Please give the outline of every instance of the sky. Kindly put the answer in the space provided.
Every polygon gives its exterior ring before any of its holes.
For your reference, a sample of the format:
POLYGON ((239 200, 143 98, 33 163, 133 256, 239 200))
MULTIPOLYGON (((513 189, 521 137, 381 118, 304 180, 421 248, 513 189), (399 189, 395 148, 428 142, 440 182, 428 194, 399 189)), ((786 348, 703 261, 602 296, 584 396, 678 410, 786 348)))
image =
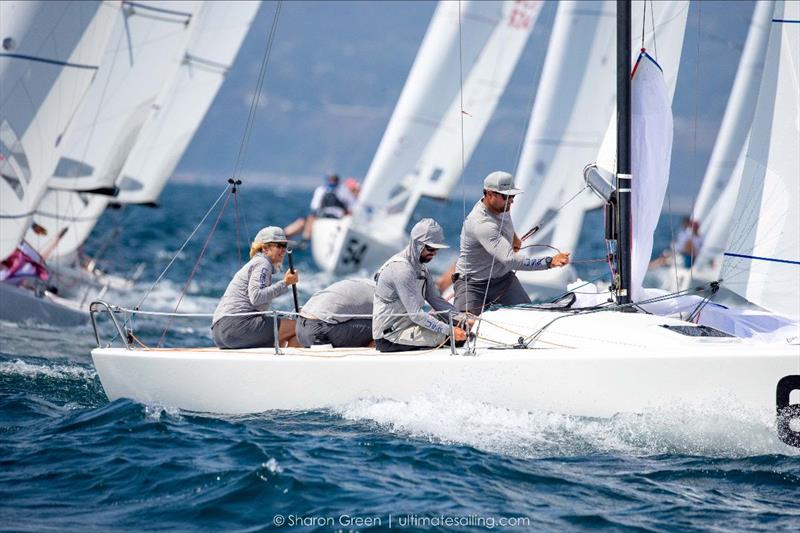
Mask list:
MULTIPOLYGON (((250 141, 244 157, 242 176, 246 183, 284 187, 317 185, 325 173, 332 172, 363 179, 391 115, 435 7, 434 1, 333 2, 290 1, 283 2, 250 141)), ((745 39, 754 3, 749 0, 691 2, 673 110, 675 127, 669 198, 674 211, 689 211, 698 189, 719 127, 745 39)), ((215 101, 175 173, 182 181, 224 182, 232 172, 255 91, 258 73, 277 3, 264 1, 237 59, 215 101)), ((496 112, 465 171, 465 182, 476 189, 485 175, 493 170, 514 168, 537 87, 557 3, 547 2, 496 112)))

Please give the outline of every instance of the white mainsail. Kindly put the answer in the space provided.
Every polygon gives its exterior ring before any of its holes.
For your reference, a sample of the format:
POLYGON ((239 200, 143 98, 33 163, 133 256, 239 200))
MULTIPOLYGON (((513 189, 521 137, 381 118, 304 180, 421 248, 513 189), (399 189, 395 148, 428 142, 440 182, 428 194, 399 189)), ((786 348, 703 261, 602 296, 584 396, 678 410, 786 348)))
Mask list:
POLYGON ((198 1, 176 3, 162 1, 154 2, 121 3, 116 13, 115 24, 95 82, 87 94, 65 136, 62 156, 48 184, 49 189, 40 202, 34 220, 48 231, 44 237, 29 230, 27 240, 41 253, 65 256, 82 244, 107 203, 118 176, 151 110, 171 71, 179 64, 194 25, 192 20, 203 3, 198 1), (106 190, 102 197, 84 192, 106 190))
POLYGON ((463 166, 470 158, 493 114, 515 68, 541 10, 543 2, 503 2, 501 17, 465 81, 461 96, 453 100, 411 174, 407 175, 403 185, 411 191, 399 224, 404 227, 421 196, 443 199, 447 199, 461 175, 463 166))
POLYGON ((756 3, 742 54, 718 135, 693 210, 692 218, 701 223, 701 232, 705 235, 710 229, 709 217, 716 201, 720 198, 727 182, 731 177, 748 135, 755 110, 759 87, 762 75, 774 5, 773 0, 763 0, 756 3))
POLYGON ((800 3, 779 1, 775 4, 764 70, 735 209, 735 219, 720 276, 725 286, 754 303, 771 311, 792 317, 800 317, 800 193, 800 67, 800 3))
MULTIPOLYGON (((504 2, 469 1, 461 3, 444 1, 438 4, 400 97, 364 181, 355 216, 360 224, 379 221, 384 215, 394 195, 407 193, 399 187, 407 176, 412 174, 429 141, 433 138, 448 110, 459 95, 460 63, 465 73, 469 73, 498 23, 503 20, 504 2)), ((393 231, 403 233, 404 227, 395 227, 393 231)))
POLYGON ((2 1, 0 5, 0 37, 2 44, 0 55, 0 183, 0 260, 12 253, 29 228, 34 210, 38 204, 64 147, 62 136, 70 124, 94 79, 113 24, 115 9, 110 2, 94 3, 59 1, 2 1))
MULTIPOLYGON (((172 74, 156 101, 150 116, 143 127, 116 183, 121 190, 115 201, 121 203, 149 203, 157 199, 214 99, 239 49, 260 4, 256 2, 237 1, 223 3, 206 1, 198 10, 192 23, 191 35, 182 60, 173 61, 172 74)), ((39 217, 46 218, 52 213, 61 213, 58 220, 69 227, 50 256, 50 262, 69 263, 91 232, 108 203, 108 197, 51 190, 39 210, 39 217), (79 209, 65 208, 68 204, 79 209)))
POLYGON ((236 57, 260 4, 247 0, 222 2, 206 2, 200 13, 188 48, 180 67, 148 121, 122 170, 118 184, 120 191, 117 201, 121 203, 151 203, 156 201, 212 103, 236 57))

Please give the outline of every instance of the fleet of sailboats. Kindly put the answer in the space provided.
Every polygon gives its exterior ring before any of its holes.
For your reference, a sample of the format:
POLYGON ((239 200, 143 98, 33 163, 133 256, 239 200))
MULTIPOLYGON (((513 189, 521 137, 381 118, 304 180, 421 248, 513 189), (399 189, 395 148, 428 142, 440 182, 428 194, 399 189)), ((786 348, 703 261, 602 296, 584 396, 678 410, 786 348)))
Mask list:
MULTIPOLYGON (((216 2, 127 1, 96 3, 44 2, 3 2, 3 36, 27 35, 30 26, 6 31, 6 24, 24 21, 23 10, 54 17, 77 11, 86 19, 91 6, 97 13, 80 26, 63 22, 51 32, 49 39, 63 38, 53 32, 82 36, 79 44, 94 54, 77 47, 69 62, 92 66, 78 97, 74 97, 74 110, 63 107, 71 93, 61 94, 61 107, 54 116, 68 118, 68 123, 55 125, 51 135, 11 143, 12 126, 21 120, 5 112, 17 107, 25 94, 3 90, 4 131, 8 130, 8 157, 4 143, 3 180, 24 193, 19 205, 12 205, 14 198, 3 190, 1 208, 3 247, 1 255, 6 258, 24 239, 47 264, 50 274, 47 287, 35 292, 0 283, 0 288, 14 296, 0 299, 0 318, 17 321, 35 320, 53 325, 85 322, 88 316, 83 305, 87 293, 96 297, 111 284, 126 288, 128 280, 107 276, 92 266, 91 258, 82 257, 79 250, 109 204, 154 204, 211 104, 240 47, 259 6, 256 1, 216 2), (49 161, 48 165, 32 168, 25 188, 24 160, 49 161), (59 137, 55 149, 46 140, 54 138, 59 137), (53 294, 52 287, 58 288, 59 296, 53 294)), ((52 69, 56 56, 46 55, 46 48, 22 41, 39 55, 6 56, 0 65, 17 68, 21 79, 37 79, 40 62, 52 69)), ((75 91, 74 79, 62 82, 75 91)), ((44 117, 48 110, 42 105, 37 112, 44 117)), ((58 86, 53 94, 66 91, 58 86)), ((63 70, 78 69, 67 64, 63 70)))
MULTIPOLYGON (((786 444, 800 446, 797 402, 790 399, 800 389, 799 262, 800 124, 799 3, 778 0, 772 5, 765 62, 738 189, 735 227, 730 233, 720 280, 707 286, 701 297, 645 288, 644 273, 652 251, 652 237, 666 191, 672 145, 672 107, 688 2, 659 3, 648 9, 659 42, 646 50, 633 48, 631 2, 616 2, 616 76, 604 75, 610 111, 592 124, 582 147, 578 120, 557 133, 568 151, 579 145, 596 167, 612 179, 603 185, 587 174, 587 184, 601 196, 610 222, 606 235, 612 267, 612 288, 590 297, 577 294, 574 305, 500 308, 481 315, 475 341, 459 352, 453 345, 425 352, 383 354, 369 349, 336 349, 320 350, 268 348, 244 350, 139 348, 99 346, 91 354, 107 395, 215 413, 245 413, 276 409, 323 408, 369 395, 405 401, 422 394, 448 393, 509 408, 548 411, 581 416, 610 416, 696 402, 747 411, 770 425, 778 413, 777 434, 786 444), (757 311, 728 309, 708 301, 721 284, 760 307, 757 311), (692 322, 671 316, 682 310, 691 310, 692 322)), ((384 197, 374 208, 390 206, 391 187, 412 183, 405 180, 418 158, 403 151, 406 114, 396 110, 372 167, 387 166, 398 172, 391 184, 366 181, 364 203, 351 220, 370 219, 366 207, 379 189, 384 197)), ((547 172, 533 188, 561 201, 572 186, 566 176, 550 185, 547 172)), ((552 165, 561 157, 540 147, 525 156, 526 163, 552 165)), ((562 20, 600 27, 602 14, 578 19, 565 3, 562 20)), ((562 73, 578 77, 566 87, 580 101, 586 68, 562 73)), ((530 145, 544 144, 546 123, 528 129, 530 145)), ((406 140, 421 143, 411 151, 418 155, 436 134, 429 123, 428 134, 406 140)), ((538 224, 556 202, 543 200, 533 221, 538 224)), ((410 77, 436 65, 418 57, 410 77)), ((452 4, 441 4, 433 21, 452 15, 452 4)), ((336 231, 346 236, 363 227, 350 221, 336 231)), ((433 36, 429 30, 426 40, 442 37, 444 49, 454 47, 444 31, 433 36)), ((592 58, 592 66, 615 57, 611 49, 592 58)), ((414 109, 413 98, 404 92, 398 107, 414 109)), ((554 35, 555 44, 566 38, 563 29, 554 35)), ((644 10, 644 2, 633 2, 633 10, 644 10)), ((587 31, 587 41, 603 49, 587 31)), ((557 102, 559 94, 541 101, 557 102)))

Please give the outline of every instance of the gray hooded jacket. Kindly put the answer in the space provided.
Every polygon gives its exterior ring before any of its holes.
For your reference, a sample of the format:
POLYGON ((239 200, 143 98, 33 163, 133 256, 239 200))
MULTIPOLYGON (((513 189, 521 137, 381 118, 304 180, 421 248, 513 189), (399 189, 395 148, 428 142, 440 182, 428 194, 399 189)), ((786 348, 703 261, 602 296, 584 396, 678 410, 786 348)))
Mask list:
POLYGON ((373 336, 375 340, 383 338, 391 342, 395 341, 400 332, 412 326, 417 325, 441 335, 449 335, 450 327, 446 314, 435 315, 422 310, 426 300, 435 311, 450 311, 456 315, 457 309, 442 297, 428 270, 419 260, 423 247, 435 233, 441 234, 441 229, 432 219, 424 219, 415 225, 411 232, 409 245, 402 251, 392 257, 381 267, 376 275, 376 285, 373 309, 373 336), (388 316, 405 314, 409 316, 388 316))

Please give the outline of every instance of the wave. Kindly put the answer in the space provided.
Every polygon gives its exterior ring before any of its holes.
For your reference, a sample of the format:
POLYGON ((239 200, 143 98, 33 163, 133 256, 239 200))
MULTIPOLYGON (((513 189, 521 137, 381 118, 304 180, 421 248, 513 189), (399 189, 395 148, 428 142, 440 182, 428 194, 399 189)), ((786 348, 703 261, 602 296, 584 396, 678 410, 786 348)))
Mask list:
POLYGON ((17 360, 4 362, 0 363, 0 374, 24 376, 24 377, 33 378, 45 377, 66 380, 77 380, 86 381, 93 380, 98 376, 93 368, 79 365, 59 364, 33 364, 17 359, 17 360))
POLYGON ((355 401, 335 409, 335 413, 347 420, 371 422, 391 432, 448 444, 460 444, 491 452, 526 458, 564 457, 603 454, 634 456, 648 456, 668 454, 690 455, 718 458, 738 458, 774 454, 800 456, 800 452, 780 442, 775 433, 774 421, 730 403, 671 405, 638 414, 620 414, 607 419, 572 416, 554 413, 511 410, 449 396, 440 395, 417 398, 407 402, 374 399, 355 401))

